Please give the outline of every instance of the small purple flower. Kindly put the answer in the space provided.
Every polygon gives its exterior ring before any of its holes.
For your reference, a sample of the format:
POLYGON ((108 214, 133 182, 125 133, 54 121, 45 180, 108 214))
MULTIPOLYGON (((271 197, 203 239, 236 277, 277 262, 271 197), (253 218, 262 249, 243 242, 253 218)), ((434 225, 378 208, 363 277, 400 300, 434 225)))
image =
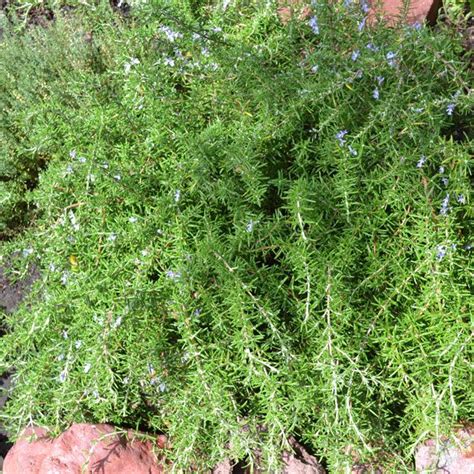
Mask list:
POLYGON ((160 32, 164 33, 167 38, 170 42, 174 42, 175 40, 183 37, 182 33, 176 32, 167 26, 161 26, 159 29, 160 32))
POLYGON ((450 197, 449 193, 447 193, 444 199, 443 199, 439 213, 441 214, 439 215, 447 215, 450 209, 449 204, 450 197))
POLYGON ((436 256, 437 260, 441 261, 446 255, 446 246, 444 245, 438 245, 436 248, 437 254, 436 252, 436 256))
POLYGON ((393 66, 394 68, 395 64, 396 53, 389 51, 386 56, 388 63, 392 68, 393 66))
POLYGON ((347 130, 340 130, 336 135, 336 139, 338 140, 341 147, 344 146, 345 142, 344 136, 349 133, 348 132, 347 130))
POLYGON ((453 103, 449 103, 446 108, 446 112, 448 116, 452 116, 453 112, 455 108, 455 104, 453 103))
POLYGON ((196 309, 193 313, 194 316, 199 317, 202 312, 202 310, 203 309, 200 308, 196 309))
POLYGON ((465 204, 466 202, 465 196, 463 194, 459 194, 457 197, 457 202, 461 204, 465 204))
POLYGON ((368 43, 366 46, 366 48, 374 52, 375 52, 379 51, 379 47, 377 46, 372 43, 368 43))
POLYGON ((360 50, 356 49, 358 50, 353 51, 351 57, 352 61, 354 61, 354 62, 359 58, 360 54, 360 50))
POLYGON ((418 22, 415 22, 412 26, 416 31, 420 31, 421 30, 423 26, 422 23, 417 21, 418 22))
POLYGON ((66 174, 72 174, 74 172, 74 168, 70 165, 68 165, 66 169, 66 174))
POLYGON ((67 370, 65 369, 60 373, 59 377, 59 381, 62 383, 64 383, 67 377, 67 370))
POLYGON ((180 279, 181 278, 181 274, 180 272, 176 272, 172 270, 168 270, 166 273, 166 276, 171 279, 176 281, 180 279))
POLYGON ((76 157, 76 150, 74 149, 75 150, 71 150, 69 154, 69 155, 71 159, 75 159, 76 157))
POLYGON ((84 367, 84 373, 87 374, 90 370, 92 366, 90 363, 86 363, 84 367))
POLYGON ((449 183, 449 179, 447 177, 443 177, 442 179, 441 177, 441 181, 444 186, 447 187, 449 183))
POLYGON ((440 166, 439 169, 439 174, 443 174, 445 172, 445 168, 444 166, 440 166))
POLYGON ((421 169, 425 163, 427 159, 423 154, 417 163, 416 167, 419 169, 421 169))
POLYGON ((361 32, 364 28, 366 23, 367 17, 365 17, 359 22, 358 27, 358 31, 361 32))
POLYGON ((78 349, 82 346, 82 342, 81 340, 77 340, 75 343, 76 350, 77 349, 78 349))
POLYGON ((319 28, 319 27, 316 16, 313 16, 309 21, 309 25, 312 30, 314 34, 318 35, 320 33, 319 28))
POLYGON ((28 257, 28 256, 33 254, 34 251, 33 248, 26 248, 28 249, 23 249, 22 254, 22 255, 24 258, 28 257))
POLYGON ((79 156, 78 161, 83 164, 87 162, 87 159, 84 157, 80 157, 79 156))
POLYGON ((108 238, 109 241, 114 242, 116 240, 117 236, 117 234, 115 233, 111 233, 108 238))
POLYGON ((177 202, 180 200, 181 195, 181 191, 179 189, 175 191, 174 197, 174 201, 177 202))
POLYGON ((352 156, 357 156, 358 153, 357 152, 353 147, 349 145, 348 148, 349 151, 352 156))
POLYGON ((120 316, 111 324, 113 325, 111 325, 113 329, 116 329, 121 325, 122 321, 122 316, 120 316))
POLYGON ((66 285, 68 281, 69 277, 69 272, 65 271, 62 274, 61 279, 61 283, 64 285, 66 285))
POLYGON ((368 13, 370 10, 370 8, 368 2, 366 0, 362 0, 361 3, 361 8, 364 13, 368 13))
POLYGON ((311 67, 311 72, 313 73, 317 73, 319 69, 319 66, 317 65, 315 65, 311 67))
POLYGON ((246 231, 247 233, 251 233, 253 231, 255 222, 252 220, 250 220, 247 225, 246 227, 246 231))
POLYGON ((372 97, 376 100, 380 99, 379 98, 379 92, 378 88, 375 88, 372 94, 372 97))
POLYGON ((376 80, 379 86, 381 86, 383 83, 385 79, 383 76, 378 76, 377 75, 376 80))
POLYGON ((173 67, 175 66, 175 62, 173 58, 167 57, 163 59, 163 63, 168 66, 173 67))

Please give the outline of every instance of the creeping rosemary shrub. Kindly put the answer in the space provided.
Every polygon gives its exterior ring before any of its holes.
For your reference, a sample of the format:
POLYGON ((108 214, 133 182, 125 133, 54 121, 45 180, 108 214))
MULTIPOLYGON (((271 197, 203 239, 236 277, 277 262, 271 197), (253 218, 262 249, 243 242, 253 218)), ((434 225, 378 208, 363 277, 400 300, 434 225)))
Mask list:
POLYGON ((14 435, 29 423, 63 428, 74 421, 106 422, 169 435, 175 467, 203 469, 226 457, 260 463, 269 472, 276 472, 289 435, 294 435, 338 473, 355 456, 362 461, 380 455, 392 468, 411 470, 410 459, 417 441, 446 433, 455 423, 472 417, 472 361, 473 269, 472 142, 467 129, 472 102, 458 38, 449 31, 415 27, 367 27, 364 8, 352 3, 314 6, 312 18, 282 26, 269 1, 250 8, 233 1, 210 9, 198 1, 135 2, 129 16, 123 19, 103 6, 61 15, 47 29, 31 28, 20 34, 5 33, 0 52, 1 158, 13 170, 0 184, 18 190, 8 195, 9 211, 21 200, 34 207, 30 228, 2 246, 2 264, 10 263, 13 277, 35 263, 43 275, 30 298, 17 313, 2 317, 8 333, 1 338, 1 369, 14 372, 14 388, 2 418, 14 435), (37 188, 28 191, 25 169, 39 172, 37 188))

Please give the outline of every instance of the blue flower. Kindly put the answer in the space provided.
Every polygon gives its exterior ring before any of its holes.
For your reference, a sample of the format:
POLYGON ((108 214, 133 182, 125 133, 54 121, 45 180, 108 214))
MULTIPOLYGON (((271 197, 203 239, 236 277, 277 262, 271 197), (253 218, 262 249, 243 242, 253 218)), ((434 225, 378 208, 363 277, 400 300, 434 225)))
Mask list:
POLYGON ((388 63, 391 67, 395 66, 395 63, 396 53, 390 51, 386 54, 386 58, 388 62, 388 63))
POLYGON ((461 204, 465 204, 466 202, 465 196, 463 194, 459 194, 457 197, 457 202, 461 204))
POLYGON ((362 0, 361 3, 361 8, 364 13, 368 13, 370 10, 370 8, 368 2, 366 0, 362 0))
POLYGON ((368 43, 366 46, 366 48, 374 52, 375 52, 379 51, 379 47, 377 46, 372 43, 368 43))
POLYGON ((379 85, 382 85, 385 79, 383 76, 377 76, 376 79, 379 85))
POLYGON ((65 369, 60 373, 59 377, 59 381, 62 383, 64 383, 67 377, 67 370, 65 369))
POLYGON ((22 252, 22 256, 25 258, 32 254, 33 254, 34 251, 33 248, 26 248, 28 249, 23 249, 22 252))
POLYGON ((417 163, 416 167, 420 169, 421 168, 422 168, 425 163, 427 159, 424 155, 422 156, 421 157, 417 163))
POLYGON ((446 112, 448 116, 452 116, 453 112, 455 108, 455 104, 453 103, 449 103, 446 108, 446 112))
POLYGON ((338 140, 341 147, 344 146, 345 142, 345 138, 344 140, 345 135, 349 132, 346 130, 340 130, 336 135, 336 139, 338 140))
POLYGON ((181 194, 180 190, 179 189, 175 191, 174 197, 174 201, 177 202, 180 200, 181 194))
POLYGON ((358 154, 356 150, 352 148, 353 147, 349 145, 348 148, 349 151, 352 156, 357 156, 357 154, 358 154))
POLYGON ((441 214, 439 215, 447 215, 450 209, 449 204, 450 197, 449 193, 447 193, 444 199, 443 199, 439 213, 441 214))
POLYGON ((309 25, 312 30, 314 34, 319 34, 319 28, 316 15, 315 17, 314 15, 309 21, 309 25))
POLYGON ((446 254, 446 246, 442 245, 438 245, 436 248, 437 251, 436 256, 437 260, 441 261, 444 258, 446 254))
POLYGON ((246 231, 247 233, 251 233, 253 231, 255 222, 252 220, 250 220, 247 225, 246 227, 246 231))
POLYGON ((162 26, 158 29, 163 33, 164 33, 167 38, 170 42, 174 42, 176 39, 181 38, 183 37, 182 33, 176 32, 167 26, 162 26))
POLYGON ((171 279, 176 281, 180 279, 181 278, 181 274, 180 272, 176 272, 172 270, 168 270, 166 273, 166 276, 171 279))
POLYGON ((441 178, 441 180, 442 184, 446 187, 448 186, 449 180, 447 177, 445 177, 441 178))
POLYGON ((360 32, 364 29, 366 22, 367 18, 365 17, 359 22, 358 27, 358 31, 360 32))
POLYGON ((378 88, 375 88, 372 94, 372 97, 376 100, 380 99, 379 98, 379 92, 378 88))
POLYGON ((354 52, 353 50, 351 57, 352 61, 356 61, 359 58, 360 54, 360 50, 355 50, 354 52))

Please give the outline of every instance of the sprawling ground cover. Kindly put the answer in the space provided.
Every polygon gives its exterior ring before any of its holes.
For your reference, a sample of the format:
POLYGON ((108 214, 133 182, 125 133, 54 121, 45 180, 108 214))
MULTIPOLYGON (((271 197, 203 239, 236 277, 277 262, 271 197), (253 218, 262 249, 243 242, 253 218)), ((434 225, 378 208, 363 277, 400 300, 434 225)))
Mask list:
POLYGON ((170 435, 176 466, 209 466, 225 456, 253 461, 257 449, 267 470, 275 472, 288 435, 294 435, 338 473, 354 455, 367 460, 381 451, 392 468, 409 470, 414 445, 429 436, 439 436, 459 421, 472 419, 472 361, 473 269, 472 142, 466 133, 472 102, 458 36, 421 27, 367 28, 359 5, 317 5, 309 22, 281 25, 270 2, 249 8, 232 1, 226 9, 202 6, 202 2, 157 1, 137 3, 123 19, 104 5, 59 12, 48 28, 31 27, 21 34, 6 31, 0 52, 0 104, 2 219, 6 228, 20 209, 28 209, 29 229, 2 246, 2 261, 9 259, 15 276, 34 263, 43 274, 29 303, 3 321, 9 330, 0 343, 0 368, 15 371, 13 395, 2 417, 13 434, 30 422, 62 428, 74 421, 104 421, 170 435))

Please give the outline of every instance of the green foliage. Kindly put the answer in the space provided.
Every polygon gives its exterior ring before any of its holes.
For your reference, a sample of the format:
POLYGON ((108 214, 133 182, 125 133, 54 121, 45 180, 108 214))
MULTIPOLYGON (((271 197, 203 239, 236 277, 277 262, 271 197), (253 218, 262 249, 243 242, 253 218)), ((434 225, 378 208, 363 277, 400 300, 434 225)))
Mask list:
POLYGON ((417 440, 443 433, 460 420, 472 418, 472 240, 473 219, 471 138, 458 131, 467 127, 472 100, 457 38, 446 31, 408 28, 358 28, 362 18, 355 7, 318 5, 319 35, 304 22, 281 26, 272 5, 249 7, 233 3, 226 9, 157 0, 136 5, 126 20, 105 9, 82 16, 60 15, 47 30, 32 29, 21 35, 7 35, 0 51, 0 84, 2 156, 14 177, 41 161, 38 186, 30 192, 16 191, 37 210, 34 226, 3 247, 3 256, 20 250, 23 265, 39 264, 43 276, 28 304, 6 319, 10 331, 0 341, 0 368, 15 372, 14 392, 2 417, 13 434, 30 422, 62 428, 74 421, 108 422, 170 435, 176 466, 211 466, 225 456, 255 462, 256 447, 267 470, 275 473, 288 436, 295 435, 338 472, 349 462, 349 446, 364 460, 384 450, 393 468, 410 470, 410 457, 417 440))

